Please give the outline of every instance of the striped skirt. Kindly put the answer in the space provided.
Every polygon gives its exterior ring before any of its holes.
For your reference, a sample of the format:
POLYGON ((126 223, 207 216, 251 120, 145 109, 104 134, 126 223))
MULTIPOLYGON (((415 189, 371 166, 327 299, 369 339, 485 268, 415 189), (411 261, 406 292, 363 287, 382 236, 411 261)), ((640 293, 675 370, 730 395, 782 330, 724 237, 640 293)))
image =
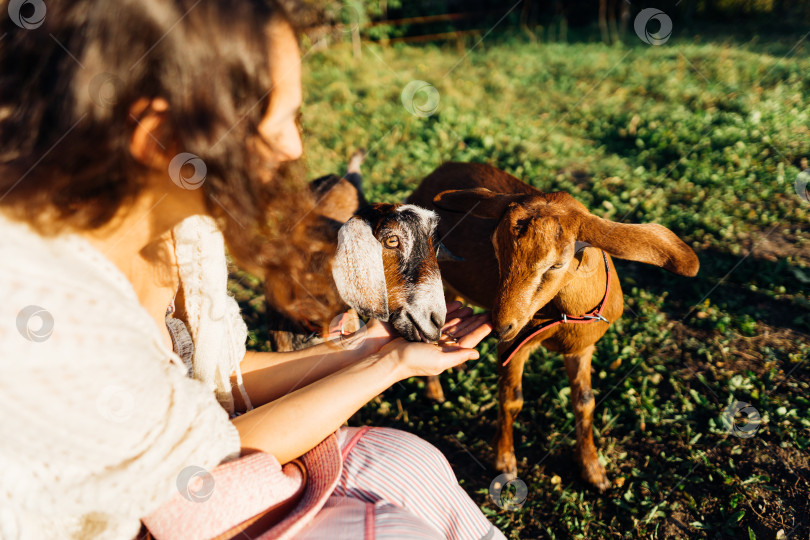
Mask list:
POLYGON ((396 429, 363 427, 359 428, 343 428, 338 433, 343 459, 343 469, 338 485, 323 508, 297 538, 304 540, 364 539, 369 540, 504 539, 504 535, 489 522, 478 507, 461 487, 444 455, 431 445, 417 436, 396 429))

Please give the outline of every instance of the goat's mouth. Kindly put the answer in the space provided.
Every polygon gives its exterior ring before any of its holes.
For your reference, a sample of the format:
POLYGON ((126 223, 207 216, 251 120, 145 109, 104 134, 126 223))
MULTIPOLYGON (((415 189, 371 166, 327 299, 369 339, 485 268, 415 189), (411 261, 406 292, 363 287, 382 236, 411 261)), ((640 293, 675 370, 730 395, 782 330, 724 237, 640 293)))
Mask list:
POLYGON ((414 342, 435 343, 438 338, 438 331, 432 333, 437 334, 437 339, 432 339, 429 332, 426 332, 420 324, 419 324, 411 313, 406 312, 390 322, 396 330, 406 339, 414 342))
POLYGON ((412 328, 415 332, 418 339, 426 343, 431 343, 436 341, 434 340, 430 340, 411 314, 406 312, 407 319, 411 322, 412 328))
POLYGON ((499 317, 495 317, 495 329, 500 341, 507 343, 517 339, 522 334, 524 329, 528 326, 531 326, 531 320, 523 320, 513 319, 501 322, 499 317))
POLYGON ((512 341, 516 339, 521 332, 522 327, 517 327, 515 328, 509 328, 505 330, 501 330, 497 332, 500 341, 507 343, 512 341))

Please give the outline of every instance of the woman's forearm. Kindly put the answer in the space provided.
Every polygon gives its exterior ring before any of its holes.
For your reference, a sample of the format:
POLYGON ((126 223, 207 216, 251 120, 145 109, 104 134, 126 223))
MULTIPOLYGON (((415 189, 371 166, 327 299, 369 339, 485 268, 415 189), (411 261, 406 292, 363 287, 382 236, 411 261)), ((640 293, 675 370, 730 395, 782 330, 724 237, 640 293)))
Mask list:
MULTIPOLYGON (((246 391, 254 407, 262 405, 338 371, 354 363, 367 356, 365 343, 349 338, 337 343, 324 343, 298 351, 277 353, 248 351, 240 366, 246 391)), ((234 392, 238 409, 241 401, 240 392, 234 392)))
POLYGON ((396 362, 387 355, 374 355, 366 359, 354 362, 349 366, 238 417, 233 422, 239 432, 243 451, 263 451, 274 455, 282 464, 302 455, 335 431, 366 403, 401 378, 396 368, 396 362))
POLYGON ((289 368, 291 362, 298 362, 320 358, 327 354, 339 359, 356 360, 364 356, 368 355, 367 346, 361 336, 349 336, 339 340, 327 341, 300 350, 281 352, 269 352, 247 351, 240 366, 242 373, 246 375, 254 371, 261 371, 269 367, 284 364, 289 368))
MULTIPOLYGON (((382 323, 372 321, 357 332, 301 350, 277 353, 247 351, 240 366, 245 388, 253 406, 259 406, 269 402, 331 374, 375 353, 392 339, 392 330, 382 323)), ((234 391, 234 398, 238 410, 244 410, 240 392, 234 391)), ((232 377, 232 386, 236 388, 235 373, 232 377)))

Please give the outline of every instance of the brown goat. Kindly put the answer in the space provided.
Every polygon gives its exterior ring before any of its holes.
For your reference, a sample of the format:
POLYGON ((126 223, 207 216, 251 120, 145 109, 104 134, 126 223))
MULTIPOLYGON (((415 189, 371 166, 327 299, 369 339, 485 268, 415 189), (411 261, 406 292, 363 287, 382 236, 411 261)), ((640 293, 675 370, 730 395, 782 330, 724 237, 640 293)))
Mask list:
POLYGON ((440 267, 447 288, 477 305, 492 310, 493 325, 499 336, 499 411, 495 468, 516 475, 517 467, 513 439, 513 423, 523 405, 522 382, 523 366, 533 350, 541 346, 562 354, 571 389, 571 397, 576 420, 576 458, 582 468, 582 478, 602 491, 609 486, 604 467, 599 463, 592 430, 594 399, 591 384, 591 359, 595 344, 623 311, 623 296, 610 255, 659 266, 681 275, 694 276, 700 263, 693 251, 672 232, 658 224, 623 224, 596 217, 566 192, 544 193, 496 168, 483 164, 447 163, 426 177, 407 201, 428 208, 432 205, 440 215, 439 238, 464 261, 443 261, 440 267))

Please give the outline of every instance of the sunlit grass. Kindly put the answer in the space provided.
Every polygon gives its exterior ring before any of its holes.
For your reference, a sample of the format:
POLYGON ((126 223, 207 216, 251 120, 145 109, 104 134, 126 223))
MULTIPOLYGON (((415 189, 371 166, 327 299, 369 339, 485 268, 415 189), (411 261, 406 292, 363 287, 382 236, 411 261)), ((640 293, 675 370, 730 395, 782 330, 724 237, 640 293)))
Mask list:
MULTIPOLYGON (((810 61, 804 46, 785 59, 750 45, 676 42, 661 47, 539 43, 492 37, 461 61, 456 47, 364 47, 360 61, 342 47, 306 55, 304 123, 311 176, 342 171, 352 150, 364 146, 370 154, 363 168, 367 195, 371 201, 400 201, 442 160, 477 161, 496 165, 546 191, 567 190, 602 218, 666 224, 699 253, 702 268, 697 279, 680 278, 641 264, 616 262, 628 309, 597 346, 593 378, 597 405, 595 420, 597 446, 615 487, 602 497, 584 485, 572 460, 574 420, 561 358, 539 350, 527 366, 524 382, 525 405, 515 430, 520 476, 530 488, 522 510, 505 513, 491 502, 486 492, 493 477, 491 441, 497 414, 494 339, 485 343, 480 361, 442 376, 448 401, 440 405, 423 398, 424 381, 414 379, 393 387, 358 413, 352 422, 394 426, 420 434, 444 450, 465 487, 493 520, 512 538, 715 537, 773 538, 781 528, 799 538, 810 534, 809 514, 810 376, 808 364, 810 313, 807 290, 810 279, 810 206, 795 195, 793 181, 810 156, 810 61), (441 98, 437 113, 424 119, 407 113, 400 100, 401 90, 413 79, 434 84, 441 98), (730 436, 719 419, 733 400, 752 403, 764 420, 754 438, 730 436)), ((247 279, 233 287, 253 328, 251 347, 265 348, 261 302, 248 302, 262 293, 258 282, 247 279)))

